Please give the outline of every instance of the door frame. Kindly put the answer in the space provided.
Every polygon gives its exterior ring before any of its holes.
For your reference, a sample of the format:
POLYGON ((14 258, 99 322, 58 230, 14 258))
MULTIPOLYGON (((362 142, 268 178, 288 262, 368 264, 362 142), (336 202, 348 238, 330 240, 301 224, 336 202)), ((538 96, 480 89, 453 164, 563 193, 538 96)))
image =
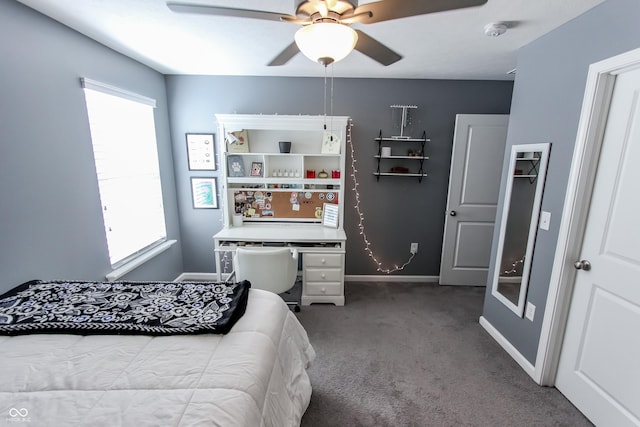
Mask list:
POLYGON ((565 199, 544 315, 533 378, 540 385, 554 385, 572 294, 576 271, 572 263, 579 258, 596 172, 616 76, 624 72, 640 67, 640 48, 591 64, 589 69, 565 199))

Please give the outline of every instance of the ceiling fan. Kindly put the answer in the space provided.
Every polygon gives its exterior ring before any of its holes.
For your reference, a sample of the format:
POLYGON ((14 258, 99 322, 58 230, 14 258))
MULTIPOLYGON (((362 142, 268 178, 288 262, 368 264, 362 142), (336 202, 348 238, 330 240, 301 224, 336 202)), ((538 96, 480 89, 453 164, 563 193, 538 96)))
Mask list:
POLYGON ((349 26, 354 23, 369 24, 402 18, 482 5, 489 0, 381 0, 359 6, 357 0, 293 0, 297 4, 296 15, 292 15, 263 11, 212 6, 168 1, 167 7, 177 13, 203 14, 287 22, 304 26, 296 33, 295 41, 288 46, 271 61, 267 66, 277 66, 284 65, 300 51, 308 57, 326 66, 345 57, 354 49, 382 64, 388 66, 402 59, 400 55, 360 30, 354 30, 349 26), (337 52, 325 51, 336 48, 337 52))

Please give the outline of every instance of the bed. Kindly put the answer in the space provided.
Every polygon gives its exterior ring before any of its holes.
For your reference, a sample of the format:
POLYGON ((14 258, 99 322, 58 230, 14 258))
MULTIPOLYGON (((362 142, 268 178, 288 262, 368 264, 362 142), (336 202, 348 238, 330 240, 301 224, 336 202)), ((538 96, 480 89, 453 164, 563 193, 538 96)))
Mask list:
POLYGON ((311 397, 311 386, 306 370, 315 357, 315 353, 302 326, 279 296, 262 290, 251 289, 247 291, 245 312, 235 322, 227 333, 131 334, 97 332, 86 335, 55 332, 0 336, 0 422, 29 422, 33 425, 62 426, 277 426, 298 426, 311 397))

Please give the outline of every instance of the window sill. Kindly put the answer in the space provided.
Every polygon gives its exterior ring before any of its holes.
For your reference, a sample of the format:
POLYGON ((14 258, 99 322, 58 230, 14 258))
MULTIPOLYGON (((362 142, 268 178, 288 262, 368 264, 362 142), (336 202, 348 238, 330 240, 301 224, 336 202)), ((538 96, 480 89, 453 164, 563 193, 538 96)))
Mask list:
POLYGON ((175 244, 178 240, 169 240, 155 247, 136 258, 112 271, 105 276, 108 281, 113 281, 117 280, 136 268, 153 258, 165 251, 175 244))

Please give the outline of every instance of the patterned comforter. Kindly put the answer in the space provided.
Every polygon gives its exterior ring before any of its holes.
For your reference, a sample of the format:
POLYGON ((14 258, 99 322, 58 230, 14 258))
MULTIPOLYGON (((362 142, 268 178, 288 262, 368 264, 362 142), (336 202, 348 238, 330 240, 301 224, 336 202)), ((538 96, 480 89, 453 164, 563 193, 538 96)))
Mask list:
POLYGON ((0 296, 0 334, 11 335, 33 333, 130 334, 163 335, 203 333, 227 333, 245 311, 250 284, 247 280, 239 283, 214 283, 108 282, 48 281, 35 280, 23 284, 0 296))

